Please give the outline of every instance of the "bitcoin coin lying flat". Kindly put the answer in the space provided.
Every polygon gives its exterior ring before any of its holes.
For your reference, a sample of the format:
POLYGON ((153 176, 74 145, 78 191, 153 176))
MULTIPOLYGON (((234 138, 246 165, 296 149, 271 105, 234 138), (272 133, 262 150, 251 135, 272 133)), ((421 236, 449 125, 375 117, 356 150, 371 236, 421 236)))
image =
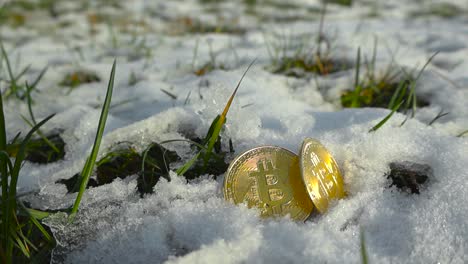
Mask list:
POLYGON ((224 181, 224 193, 225 199, 235 204, 246 203, 248 207, 255 207, 259 209, 262 217, 273 216, 282 216, 289 215, 293 220, 304 221, 309 216, 313 209, 313 205, 306 191, 300 175, 299 164, 299 157, 295 154, 283 148, 272 146, 264 146, 252 149, 245 152, 236 158, 230 165, 226 173, 224 181))
POLYGON ((341 198, 345 196, 342 178, 336 162, 326 148, 318 141, 310 138, 306 138, 303 143, 300 154, 300 166, 302 178, 306 187, 307 191, 315 206, 320 213, 324 213, 327 209, 331 200, 341 198))

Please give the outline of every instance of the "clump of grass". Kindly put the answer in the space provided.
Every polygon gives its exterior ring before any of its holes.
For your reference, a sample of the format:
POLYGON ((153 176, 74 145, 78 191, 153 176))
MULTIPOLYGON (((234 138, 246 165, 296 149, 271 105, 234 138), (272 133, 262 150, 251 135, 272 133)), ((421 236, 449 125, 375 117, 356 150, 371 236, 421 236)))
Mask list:
POLYGON ((0 93, 0 172, 1 178, 0 182, 2 193, 1 191, 0 213, 1 217, 0 226, 1 233, 0 238, 0 256, 3 263, 16 263, 29 261, 36 257, 40 258, 46 256, 51 252, 47 249, 53 248, 54 241, 51 235, 39 221, 48 214, 42 212, 26 208, 17 195, 17 185, 20 171, 26 156, 29 141, 35 132, 44 124, 54 116, 52 114, 35 125, 31 129, 20 143, 17 151, 15 157, 10 156, 7 150, 7 142, 2 93, 0 93))
POLYGON ((159 180, 162 177, 170 181, 169 175, 170 165, 171 164, 180 160, 180 158, 176 152, 168 150, 160 144, 156 143, 152 143, 142 154, 141 170, 138 177, 137 182, 137 188, 141 195, 153 192, 153 188, 159 180))
POLYGON ((387 108, 393 95, 397 89, 404 89, 404 93, 410 84, 411 78, 401 80, 397 80, 398 74, 394 74, 390 66, 387 70, 381 77, 377 77, 374 69, 375 63, 375 51, 371 62, 367 64, 368 71, 363 81, 359 79, 359 75, 361 67, 361 49, 359 48, 357 53, 356 64, 356 71, 353 90, 345 91, 341 96, 341 106, 355 108, 364 107, 378 107, 387 108))
POLYGON ((291 37, 283 36, 281 41, 273 41, 267 44, 267 49, 272 61, 270 71, 276 74, 281 74, 292 77, 301 78, 311 74, 326 75, 349 69, 353 66, 347 60, 334 58, 332 55, 332 41, 324 35, 324 22, 326 11, 326 1, 322 7, 318 33, 315 42, 315 47, 309 47, 307 43, 313 42, 310 36, 300 36, 297 40, 291 37))
POLYGON ((217 116, 212 122, 210 127, 205 137, 200 144, 196 144, 200 149, 194 156, 176 171, 178 175, 185 175, 191 168, 195 166, 200 159, 204 162, 201 170, 196 170, 197 176, 201 175, 207 172, 211 159, 216 155, 216 146, 220 146, 221 142, 220 133, 225 124, 227 115, 231 105, 238 90, 243 79, 248 71, 255 61, 253 61, 248 67, 242 76, 233 93, 229 99, 222 113, 217 116))
POLYGON ((193 73, 198 76, 203 76, 212 71, 217 69, 222 70, 228 70, 230 69, 223 64, 210 61, 208 62, 195 70, 194 69, 193 73))
POLYGON ((6 24, 16 28, 25 25, 26 21, 26 17, 24 13, 16 11, 10 10, 7 11, 6 8, 0 8, 0 20, 4 26, 6 24))
MULTIPOLYGON (((373 56, 371 62, 366 64, 367 70, 366 79, 363 81, 359 80, 361 63, 361 58, 360 47, 357 52, 355 79, 353 90, 349 90, 344 92, 341 97, 341 102, 344 107, 358 108, 361 107, 376 107, 387 108, 393 110, 381 121, 368 131, 372 132, 377 130, 390 119, 395 112, 400 110, 405 113, 411 112, 410 117, 414 117, 417 108, 429 105, 428 101, 418 99, 416 93, 416 84, 425 69, 432 60, 438 53, 433 54, 414 78, 412 73, 407 73, 402 68, 400 73, 392 74, 391 68, 387 69, 386 73, 379 78, 376 77, 375 70, 376 44, 375 44, 373 56), (397 79, 398 76, 405 76, 401 79, 397 79)), ((402 125, 407 121, 408 117, 400 124, 402 125)))
MULTIPOLYGON (((116 145, 109 150, 106 155, 96 162, 96 179, 90 178, 86 187, 96 187, 111 183, 118 178, 123 179, 129 176, 137 175, 137 188, 141 196, 147 193, 152 193, 154 187, 161 177, 169 180, 169 169, 170 164, 179 161, 180 157, 173 151, 168 150, 157 143, 150 144, 142 153, 138 153, 135 148, 125 142, 116 145)), ((61 179, 56 183, 65 184, 69 193, 78 192, 79 173, 68 179, 61 179)))
POLYGON ((120 178, 122 179, 130 175, 138 173, 140 169, 141 157, 132 146, 119 146, 122 144, 118 144, 117 146, 112 149, 102 158, 96 162, 96 168, 97 184, 98 186, 110 183, 116 178, 120 178))
MULTIPOLYGON (((213 146, 213 154, 209 157, 206 165, 204 159, 198 159, 183 175, 188 179, 193 179, 198 177, 203 174, 218 175, 224 173, 227 169, 230 164, 225 161, 227 156, 234 151, 231 140, 229 140, 229 150, 224 150, 222 147, 222 138, 220 135, 213 146)), ((191 137, 189 140, 194 148, 201 148, 204 141, 203 139, 196 137, 191 137)))
POLYGON ((3 92, 3 97, 5 100, 13 96, 18 99, 24 101, 31 93, 37 86, 42 79, 47 70, 47 67, 42 70, 36 78, 30 85, 26 82, 24 84, 20 84, 20 79, 29 71, 30 67, 29 65, 25 67, 17 74, 13 73, 13 71, 9 57, 2 43, 0 42, 1 55, 0 62, 0 69, 4 59, 5 61, 8 78, 7 80, 3 80, 7 83, 7 88, 3 92))
MULTIPOLYGON (((392 110, 389 114, 376 125, 369 130, 369 132, 373 132, 377 130, 387 122, 392 116, 395 112, 399 110, 401 106, 403 106, 406 117, 400 126, 405 124, 409 117, 413 118, 415 116, 416 110, 418 106, 418 101, 416 95, 416 84, 425 69, 436 55, 439 53, 437 51, 428 59, 426 63, 421 69, 415 78, 408 84, 404 81, 400 83, 389 101, 388 108, 392 110)), ((355 102, 357 102, 360 94, 360 89, 358 85, 356 91, 355 91, 352 105, 356 105, 355 102)), ((356 84, 358 84, 359 67, 357 67, 356 78, 356 84)), ((360 55, 360 51, 358 48, 358 62, 360 55)), ((405 72, 406 76, 411 76, 406 73, 405 72)))
POLYGON ((195 75, 199 76, 203 76, 210 72, 217 69, 222 70, 229 70, 229 69, 225 64, 221 62, 217 59, 218 53, 214 52, 210 41, 207 43, 209 50, 209 54, 210 60, 206 63, 201 66, 202 67, 197 67, 195 63, 198 55, 198 50, 199 42, 198 38, 194 49, 194 50, 192 62, 192 71, 195 75))
MULTIPOLYGON (((358 79, 361 65, 360 61, 361 61, 360 49, 359 48, 356 62, 356 68, 355 81, 353 89, 345 91, 341 96, 341 103, 343 107, 351 108, 370 107, 376 107, 392 109, 393 104, 391 104, 392 100, 396 92, 399 91, 399 93, 408 94, 416 79, 412 74, 408 74, 402 71, 397 71, 393 69, 391 64, 382 75, 375 72, 375 52, 371 62, 367 62, 365 63, 367 71, 363 80, 358 79)), ((420 99, 415 101, 418 107, 423 107, 430 104, 425 100, 420 99)))
MULTIPOLYGON (((66 184, 68 189, 73 191, 73 187, 79 183, 79 192, 71 212, 72 219, 77 212, 83 194, 89 183, 98 185, 101 183, 107 183, 118 177, 124 177, 129 174, 136 174, 140 168, 138 182, 138 190, 142 193, 150 192, 161 176, 168 178, 169 164, 178 160, 179 158, 175 152, 169 151, 160 145, 178 140, 166 141, 159 144, 153 143, 140 155, 132 148, 123 148, 118 151, 110 152, 96 163, 96 159, 110 103, 115 72, 115 62, 114 62, 108 87, 108 90, 103 108, 93 149, 81 173, 68 180, 63 180, 59 182, 66 184), (98 172, 97 181, 90 181, 91 174, 95 164, 98 165, 98 172), (140 163, 140 167, 136 166, 140 163)), ((213 160, 219 162, 216 158, 217 154, 221 152, 220 143, 221 145, 220 133, 226 120, 227 113, 243 78, 247 72, 246 71, 239 82, 235 90, 229 99, 223 112, 214 119, 206 136, 200 143, 192 142, 201 149, 196 155, 177 170, 178 175, 183 175, 192 170, 198 176, 209 171, 213 160), (201 159, 203 165, 201 170, 196 169, 201 159)), ((223 168, 227 170, 227 165, 223 159, 223 168)))
POLYGON ((46 0, 34 1, 18 0, 13 1, 4 1, 0 2, 0 25, 8 25, 14 27, 19 27, 25 25, 31 16, 31 12, 38 10, 44 10, 48 12, 50 16, 55 17, 57 16, 57 12, 55 10, 55 6, 56 0, 46 0))
POLYGON ((326 42, 326 48, 325 52, 322 52, 317 49, 306 47, 310 40, 310 36, 301 36, 298 38, 286 37, 282 36, 283 40, 267 43, 267 47, 272 63, 270 70, 272 73, 281 74, 292 77, 301 78, 311 74, 326 75, 350 68, 346 62, 333 59, 331 55, 331 44, 325 38, 321 38, 320 42, 326 42))
POLYGON ((302 54, 292 57, 287 57, 283 58, 277 63, 275 63, 274 68, 272 72, 276 74, 283 74, 287 76, 292 77, 301 78, 305 76, 309 73, 312 73, 322 75, 326 75, 349 69, 349 64, 343 61, 335 60, 328 56, 321 58, 317 56, 310 56, 307 54, 302 54))
POLYGON ((67 74, 64 78, 60 83, 61 86, 65 86, 67 87, 74 88, 82 84, 88 83, 99 82, 100 80, 99 76, 94 73, 90 71, 81 70, 77 70, 67 74))
POLYGON ((240 35, 245 34, 246 30, 239 26, 235 26, 238 24, 237 21, 227 21, 220 19, 214 24, 207 23, 195 18, 187 17, 181 17, 173 21, 171 29, 170 34, 178 35, 183 34, 194 34, 198 33, 203 34, 211 33, 240 35))
MULTIPOLYGON (((355 87, 355 90, 349 90, 343 93, 341 97, 341 102, 342 106, 348 108, 371 107, 387 108, 393 96, 398 89, 403 89, 407 92, 413 80, 412 76, 407 76, 410 78, 397 79, 399 78, 395 75, 388 78, 390 76, 384 76, 377 80, 369 79, 355 87), (360 92, 356 96, 356 88, 360 92)), ((421 99, 417 101, 417 106, 420 107, 428 106, 430 104, 425 100, 421 99)))
POLYGON ((348 6, 348 7, 352 6, 353 2, 352 0, 323 0, 323 2, 334 4, 340 5, 343 6, 348 6))
POLYGON ((8 1, 5 3, 1 2, 0 11, 0 24, 4 25, 8 25, 14 27, 19 27, 25 25, 27 18, 27 12, 32 10, 36 7, 27 1, 8 1))
POLYGON ((116 178, 124 178, 130 175, 138 174, 137 183, 137 188, 141 195, 152 192, 154 185, 158 182, 161 177, 165 178, 169 180, 169 165, 181 159, 174 151, 168 150, 157 143, 152 143, 140 155, 134 148, 127 146, 110 152, 97 162, 97 186, 112 182, 116 178))
POLYGON ((256 6, 258 1, 256 0, 243 0, 244 4, 250 8, 252 8, 256 6))
MULTIPOLYGON (((47 136, 38 128, 37 134, 40 136, 38 138, 30 140, 28 144, 28 152, 25 159, 32 162, 39 163, 48 163, 57 161, 61 159, 65 156, 65 143, 58 132, 56 133, 52 133, 47 136)), ((21 116, 26 123, 33 128, 37 124, 32 107, 32 102, 31 92, 32 90, 26 82, 27 93, 26 93, 28 109, 29 110, 30 120, 21 114, 21 116)), ((18 138, 15 138, 7 147, 10 155, 12 155, 17 152, 18 145, 16 142, 18 138)))

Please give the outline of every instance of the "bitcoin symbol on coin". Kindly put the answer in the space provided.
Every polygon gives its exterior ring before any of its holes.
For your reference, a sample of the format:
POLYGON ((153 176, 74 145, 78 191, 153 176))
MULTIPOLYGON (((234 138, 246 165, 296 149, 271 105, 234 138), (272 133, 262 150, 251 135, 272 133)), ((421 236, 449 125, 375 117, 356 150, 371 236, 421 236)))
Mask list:
POLYGON ((227 200, 237 204, 242 203, 246 204, 249 208, 254 207, 259 209, 262 217, 275 216, 284 216, 289 215, 292 219, 303 221, 309 216, 313 209, 312 202, 306 191, 304 184, 301 178, 299 166, 299 157, 295 154, 283 148, 272 146, 264 146, 252 149, 245 152, 238 156, 230 165, 226 173, 224 181, 224 195, 227 200))
POLYGON ((336 162, 326 148, 316 140, 310 138, 306 138, 301 149, 301 156, 300 165, 302 177, 308 192, 319 212, 324 213, 327 209, 331 200, 343 198, 345 194, 344 193, 343 180, 337 166, 336 162))
POLYGON ((248 176, 255 179, 259 199, 267 205, 263 209, 269 214, 281 214, 282 210, 282 205, 288 203, 292 198, 291 192, 285 191, 285 189, 289 187, 285 184, 279 176, 289 173, 285 168, 279 168, 274 165, 271 160, 264 159, 257 161, 257 171, 251 172, 248 176))
POLYGON ((336 166, 334 162, 331 162, 330 158, 325 157, 325 160, 322 162, 316 153, 312 152, 310 155, 310 162, 313 164, 311 172, 314 176, 318 178, 321 189, 318 193, 322 193, 323 191, 322 197, 332 197, 336 196, 338 182, 337 176, 335 175, 335 171, 338 171, 332 168, 336 166))

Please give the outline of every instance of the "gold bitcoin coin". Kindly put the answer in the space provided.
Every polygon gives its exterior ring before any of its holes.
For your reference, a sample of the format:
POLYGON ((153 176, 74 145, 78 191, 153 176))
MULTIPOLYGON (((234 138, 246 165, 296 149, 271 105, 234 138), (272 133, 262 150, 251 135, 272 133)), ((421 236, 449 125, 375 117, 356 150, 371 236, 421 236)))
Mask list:
POLYGON ((300 175, 299 164, 299 157, 290 151, 279 147, 271 146, 262 146, 247 151, 238 156, 230 165, 226 173, 224 181, 224 193, 225 199, 235 204, 246 203, 249 208, 254 207, 259 209, 262 217, 275 216, 282 216, 289 215, 293 220, 304 221, 309 216, 313 209, 313 205, 306 191, 300 175))
POLYGON ((313 203, 320 213, 325 213, 331 200, 342 198, 345 196, 342 176, 341 175, 337 164, 328 150, 318 141, 314 139, 306 138, 303 143, 300 154, 300 164, 301 174, 308 193, 313 202, 313 203))

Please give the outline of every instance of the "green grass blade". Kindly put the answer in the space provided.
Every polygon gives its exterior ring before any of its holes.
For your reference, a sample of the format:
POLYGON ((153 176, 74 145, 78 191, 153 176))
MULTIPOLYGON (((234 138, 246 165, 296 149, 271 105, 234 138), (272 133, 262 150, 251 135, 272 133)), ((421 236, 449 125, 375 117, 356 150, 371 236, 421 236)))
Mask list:
POLYGON ((393 115, 401 106, 405 101, 404 100, 399 103, 401 104, 399 104, 392 109, 391 113, 390 113, 382 120, 379 123, 369 130, 369 132, 374 132, 376 131, 388 121, 393 115))
POLYGON ((434 58, 435 56, 439 54, 439 51, 436 52, 432 55, 431 56, 426 62, 419 72, 415 80, 419 80, 419 79, 426 68, 429 64, 434 58))
POLYGON ((31 217, 32 217, 38 220, 41 220, 51 215, 50 214, 50 213, 34 209, 29 208, 25 208, 25 209, 31 217))
POLYGON ((33 89, 33 87, 30 87, 26 81, 26 96, 28 108, 28 111, 30 115, 32 122, 35 125, 37 123, 35 119, 35 117, 32 108, 32 101, 31 92, 33 89))
POLYGON ((374 36, 374 42, 372 54, 371 63, 371 74, 374 75, 375 75, 376 64, 377 52, 378 40, 377 36, 374 36))
MULTIPOLYGON (((419 72, 415 79, 411 81, 411 87, 407 102, 405 106, 405 109, 409 109, 410 105, 412 109, 412 112, 411 117, 413 118, 417 109, 417 101, 415 89, 416 89, 416 84, 422 75, 422 74, 426 68, 429 64, 439 52, 440 51, 437 51, 429 58, 419 72)), ((406 121, 406 119, 405 119, 401 125, 403 125, 406 121)))
POLYGON ((399 103, 397 99, 400 97, 404 96, 405 92, 406 94, 406 89, 403 89, 406 83, 406 80, 404 80, 400 82, 396 90, 392 96, 391 100, 387 108, 392 110, 396 103, 399 103))
POLYGON ((31 90, 35 88, 42 79, 48 69, 48 67, 45 67, 40 73, 36 79, 34 81, 31 86, 30 85, 31 90))
POLYGON ((14 93, 16 90, 16 79, 13 74, 10 62, 6 51, 3 45, 3 43, 0 43, 0 46, 3 57, 5 60, 7 68, 8 73, 10 78, 11 85, 11 89, 14 93))
POLYGON ((434 123, 439 119, 449 114, 449 112, 445 112, 444 114, 443 109, 441 109, 441 110, 434 119, 431 120, 428 124, 428 126, 430 126, 434 123))
POLYGON ((87 160, 81 173, 81 181, 80 188, 71 212, 71 220, 77 212, 84 192, 92 172, 92 170, 96 161, 106 122, 108 114, 111 101, 114 83, 116 63, 116 60, 114 60, 107 89, 105 101, 102 110, 95 139, 93 147, 90 155, 87 160))
POLYGON ((152 167, 157 169, 161 169, 154 161, 154 159, 148 158, 148 154, 149 150, 154 146, 153 144, 145 150, 142 154, 141 171, 141 173, 144 177, 145 173, 145 165, 148 164, 152 166, 152 167))
POLYGON ((14 80, 17 81, 27 73, 31 67, 31 65, 27 65, 19 74, 14 77, 14 80))
MULTIPOLYGON (((13 170, 13 165, 10 159, 10 157, 8 153, 6 151, 2 150, 0 152, 0 158, 2 158, 2 163, 4 160, 8 170, 11 171, 13 170)), ((3 164, 2 165, 3 167, 3 164)))
POLYGON ((359 46, 357 53, 356 69, 355 76, 355 82, 354 87, 357 87, 359 84, 360 65, 361 63, 360 64, 361 56, 361 51, 359 46))
POLYGON ((462 132, 457 135, 457 137, 462 137, 466 134, 468 134, 468 130, 466 130, 462 132))
POLYGON ((6 130, 4 113, 3 108, 3 100, 1 92, 0 95, 0 150, 6 150, 7 142, 6 130))
POLYGON ((38 220, 33 217, 30 218, 31 221, 41 233, 48 242, 52 242, 53 240, 52 236, 50 235, 44 227, 38 220))
POLYGON ((206 145, 212 137, 215 131, 216 125, 223 121, 220 121, 221 115, 217 115, 210 125, 209 129, 204 139, 203 140, 203 144, 206 145))
POLYGON ((193 165, 200 156, 201 154, 201 152, 199 152, 194 156, 187 162, 181 167, 176 170, 176 173, 180 176, 184 175, 193 165))
POLYGON ((359 83, 360 65, 361 53, 360 48, 359 46, 357 53, 356 69, 355 76, 354 92, 352 100, 350 107, 352 108, 359 107, 359 99, 362 87, 361 86, 359 83))
MULTIPOLYGON (((32 243, 28 237, 21 232, 19 232, 19 236, 22 240, 24 244, 27 248, 28 251, 30 252, 32 251, 28 248, 31 248, 36 251, 38 251, 37 247, 32 243)), ((30 255, 29 255, 28 259, 29 258, 32 256, 30 255)), ((32 254, 30 253, 28 254, 32 254)))
POLYGON ((199 42, 199 38, 197 36, 196 40, 193 54, 191 66, 192 72, 195 71, 195 65, 198 55, 199 42))
MULTIPOLYGON (((40 122, 30 130, 20 145, 16 157, 14 165, 7 162, 10 158, 6 159, 5 155, 2 155, 1 160, 3 161, 1 166, 2 180, 2 204, 1 208, 3 213, 2 223, 4 234, 10 234, 10 236, 4 236, 3 247, 6 252, 6 257, 7 261, 11 260, 14 240, 15 236, 14 231, 10 232, 15 216, 17 202, 16 197, 16 188, 20 169, 25 156, 28 141, 37 130, 54 115, 53 114, 40 122), (9 184, 8 183, 8 176, 10 177, 9 184)), ((24 251, 27 249, 23 243, 19 239, 16 243, 24 253, 28 254, 28 251, 24 251)), ((1 113, 0 122, 2 127, 0 130, 4 131, 4 124, 3 107, 1 104, 1 113)), ((0 96, 0 103, 1 101, 1 94, 0 96)))
MULTIPOLYGON (((207 150, 206 146, 203 145, 191 140, 185 139, 172 139, 174 140, 169 140, 163 141, 159 143, 161 145, 173 142, 187 142, 196 146, 200 149, 200 152, 199 152, 181 167, 175 171, 178 175, 182 175, 192 167, 201 154, 201 150, 207 150)), ((142 173, 144 173, 144 166, 147 161, 147 155, 148 151, 152 148, 153 144, 152 144, 143 152, 142 161, 142 173)))
POLYGON ((203 156, 205 171, 209 160, 212 154, 214 146, 219 137, 222 128, 226 121, 226 117, 230 108, 230 107, 243 79, 249 70, 256 60, 254 60, 249 65, 239 81, 234 91, 230 97, 222 113, 215 118, 211 124, 206 136, 203 141, 203 145, 205 145, 206 149, 201 150, 181 167, 175 171, 176 173, 181 176, 187 171, 191 168, 196 161, 201 155, 202 151, 205 151, 203 156))
POLYGON ((0 93, 0 150, 6 150, 7 144, 6 128, 5 123, 5 119, 3 107, 3 100, 1 92, 0 93))
POLYGON ((217 116, 211 126, 205 140, 207 140, 207 148, 206 152, 204 156, 205 167, 206 167, 212 151, 215 144, 219 137, 220 132, 226 121, 226 118, 231 105, 236 94, 245 76, 249 70, 251 66, 255 63, 254 59, 247 68, 245 72, 244 72, 235 89, 228 101, 221 115, 217 116))
POLYGON ((24 255, 28 258, 30 258, 30 254, 29 249, 28 249, 26 244, 22 242, 20 237, 17 235, 15 231, 11 231, 11 236, 14 241, 14 244, 20 249, 23 254, 24 255))
POLYGON ((20 201, 18 202, 19 206, 20 205, 22 210, 29 216, 31 223, 37 227, 38 229, 44 236, 49 242, 52 241, 52 237, 50 235, 40 223, 38 220, 41 220, 51 215, 50 214, 50 213, 30 208, 28 208, 20 201))
MULTIPOLYGON (((51 147, 56 153, 59 153, 61 151, 44 135, 40 129, 37 132, 38 135, 43 139, 45 143, 51 147)), ((20 115, 24 122, 25 121, 29 126, 33 127, 34 125, 34 124, 30 122, 27 118, 22 115, 20 115)))
POLYGON ((160 90, 167 95, 173 100, 177 100, 177 96, 174 94, 162 88, 160 90))
POLYGON ((361 259, 361 263, 364 264, 368 264, 368 256, 367 252, 366 247, 365 237, 363 229, 361 229, 360 234, 360 243, 361 259))
POLYGON ((19 148, 15 161, 13 171, 10 173, 11 177, 9 189, 9 195, 13 197, 16 195, 16 185, 23 160, 24 160, 26 153, 27 145, 33 134, 43 125, 55 115, 56 114, 52 114, 34 126, 28 133, 23 140, 19 148))
MULTIPOLYGON (((8 205, 7 207, 9 197, 8 192, 8 173, 12 171, 12 166, 8 154, 0 156, 0 158, 1 187, 2 191, 1 199, 2 201, 0 208, 3 213, 2 216, 2 221, 0 224, 2 234, 4 234, 1 241, 2 245, 1 250, 5 252, 5 260, 9 260, 9 256, 10 240, 7 235, 9 230, 10 215, 10 211, 7 211, 8 205), (10 166, 10 169, 7 167, 10 166)), ((0 91, 0 151, 6 152, 7 146, 7 138, 6 133, 5 120, 3 108, 3 99, 0 91)))
POLYGON ((411 117, 414 118, 417 108, 417 99, 416 94, 414 91, 413 94, 411 101, 412 101, 412 112, 411 117))

